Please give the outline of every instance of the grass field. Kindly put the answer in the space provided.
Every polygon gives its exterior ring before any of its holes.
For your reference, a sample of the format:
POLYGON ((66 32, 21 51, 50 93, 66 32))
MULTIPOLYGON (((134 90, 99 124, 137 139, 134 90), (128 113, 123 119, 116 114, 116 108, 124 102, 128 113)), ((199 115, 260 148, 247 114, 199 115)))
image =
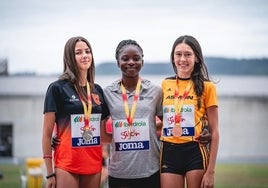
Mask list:
POLYGON ((268 164, 218 164, 216 168, 215 187, 218 188, 261 188, 268 187, 268 164))
MULTIPOLYGON (((263 188, 268 187, 268 164, 218 164, 216 168, 215 188, 263 188)), ((0 164, 0 171, 4 174, 4 178, 0 180, 0 188, 21 188, 20 181, 20 170, 21 166, 17 165, 9 164, 0 164)))
POLYGON ((7 164, 0 164, 0 171, 3 175, 3 177, 0 181, 0 187, 3 188, 19 188, 21 187, 20 182, 20 167, 19 165, 7 164))

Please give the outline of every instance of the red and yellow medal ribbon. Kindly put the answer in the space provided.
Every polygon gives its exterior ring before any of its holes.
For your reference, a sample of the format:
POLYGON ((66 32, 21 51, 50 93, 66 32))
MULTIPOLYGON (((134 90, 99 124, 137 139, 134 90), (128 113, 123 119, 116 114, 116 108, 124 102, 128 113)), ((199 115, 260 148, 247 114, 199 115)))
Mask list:
POLYGON ((123 98, 124 109, 125 113, 129 128, 132 126, 133 121, 136 111, 138 98, 139 98, 141 83, 141 79, 139 79, 137 84, 136 86, 134 98, 131 109, 131 112, 129 109, 127 97, 126 90, 122 83, 121 81, 122 100, 123 98))
POLYGON ((180 126, 180 119, 181 115, 180 113, 182 106, 190 91, 192 86, 192 81, 189 82, 183 94, 181 99, 179 101, 179 95, 178 80, 178 76, 176 79, 176 84, 174 96, 175 115, 175 124, 176 126, 180 126))
MULTIPOLYGON (((89 84, 88 81, 86 86, 87 94, 87 102, 83 100, 84 99, 80 96, 78 92, 77 92, 80 99, 82 103, 84 111, 84 127, 80 128, 83 130, 90 129, 90 125, 89 125, 91 113, 92 111, 92 104, 91 93, 89 84)), ((78 91, 77 88, 76 90, 78 91)))

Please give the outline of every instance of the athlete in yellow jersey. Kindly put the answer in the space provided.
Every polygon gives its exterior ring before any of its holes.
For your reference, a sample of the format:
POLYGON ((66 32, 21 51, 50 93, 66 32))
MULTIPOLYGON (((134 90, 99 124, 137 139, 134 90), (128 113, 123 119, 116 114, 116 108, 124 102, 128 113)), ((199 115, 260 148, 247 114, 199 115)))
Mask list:
POLYGON ((163 126, 161 136, 162 145, 161 152, 161 187, 166 188, 184 187, 185 180, 188 188, 210 187, 214 187, 214 173, 219 141, 218 120, 218 103, 216 89, 214 83, 210 81, 205 63, 203 57, 201 48, 197 40, 191 36, 180 36, 174 43, 171 54, 171 61, 176 75, 165 79, 162 83, 163 101, 163 126), (198 136, 207 125, 211 133, 212 139, 208 148, 197 141, 198 136))

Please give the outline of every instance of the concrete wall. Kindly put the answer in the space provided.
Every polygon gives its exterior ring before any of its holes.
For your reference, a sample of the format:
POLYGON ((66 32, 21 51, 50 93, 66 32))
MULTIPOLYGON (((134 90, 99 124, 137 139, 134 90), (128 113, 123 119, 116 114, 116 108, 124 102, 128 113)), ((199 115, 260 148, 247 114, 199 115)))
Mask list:
MULTIPOLYGON (((218 156, 219 160, 254 161, 264 161, 268 162, 268 151, 267 147, 268 141, 268 122, 267 118, 268 114, 268 98, 256 97, 219 97, 219 116, 220 138, 220 147, 218 156)), ((41 142, 42 132, 43 115, 42 113, 44 96, 35 97, 19 96, 5 97, 0 98, 0 124, 8 123, 13 125, 13 151, 14 157, 20 158, 42 156, 41 142)))
POLYGON ((0 124, 8 124, 13 125, 13 156, 17 158, 34 157, 38 157, 42 156, 41 144, 42 128, 42 122, 43 114, 42 116, 43 102, 43 97, 34 97, 20 96, 18 97, 14 96, 10 97, 8 96, 0 99, 0 124))
POLYGON ((268 151, 267 147, 268 143, 268 97, 221 97, 219 101, 219 111, 220 143, 219 156, 218 154, 220 160, 251 161, 255 161, 259 162, 263 161, 268 162, 268 151))
MULTIPOLYGON (((217 85, 219 97, 219 116, 220 138, 220 145, 218 157, 219 160, 224 160, 243 161, 247 160, 252 161, 263 161, 268 162, 268 86, 267 88, 268 77, 224 76, 220 76, 220 81, 217 85)), ((38 157, 42 156, 41 141, 42 135, 43 113, 42 115, 44 96, 49 83, 57 79, 57 77, 42 77, 30 76, 28 77, 0 77, 0 126, 7 124, 13 125, 13 156, 17 158, 34 157, 38 157)), ((97 77, 96 82, 105 87, 113 81, 119 78, 119 76, 103 76, 97 77)), ((164 76, 151 76, 148 78, 159 86, 164 76)))

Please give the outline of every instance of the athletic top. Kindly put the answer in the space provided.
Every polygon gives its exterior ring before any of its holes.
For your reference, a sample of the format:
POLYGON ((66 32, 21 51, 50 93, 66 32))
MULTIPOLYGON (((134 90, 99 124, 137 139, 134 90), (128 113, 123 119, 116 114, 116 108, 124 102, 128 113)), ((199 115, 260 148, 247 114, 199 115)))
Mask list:
POLYGON ((84 110, 80 99, 73 85, 66 80, 57 80, 49 85, 45 98, 44 109, 44 113, 49 112, 55 112, 56 116, 56 121, 57 137, 62 141, 57 147, 54 153, 54 159, 55 167, 77 174, 93 174, 101 171, 102 165, 102 150, 100 144, 100 121, 108 116, 109 111, 104 100, 102 88, 99 85, 95 84, 95 90, 91 91, 92 105, 92 112, 90 120, 91 131, 93 135, 93 139, 89 141, 84 141, 82 137, 82 131, 81 129, 84 125, 83 117, 84 115, 84 110))
MULTIPOLYGON (((126 119, 120 86, 121 80, 116 81, 104 89, 104 95, 111 114, 113 126, 113 138, 110 149, 109 170, 109 175, 116 178, 123 178, 132 179, 148 177, 155 173, 159 170, 159 141, 157 134, 155 116, 162 116, 162 95, 161 88, 153 84, 148 80, 142 79, 141 88, 136 111, 131 129, 132 136, 129 140, 128 133, 128 124, 126 119)), ((131 109, 135 93, 135 90, 132 92, 127 91, 127 98, 130 111, 131 109)))
MULTIPOLYGON (((181 119, 180 123, 183 132, 182 136, 178 137, 173 137, 172 132, 173 127, 175 123, 174 114, 175 116, 174 101, 174 97, 176 85, 176 77, 170 77, 165 79, 162 83, 163 99, 163 126, 160 140, 173 143, 185 143, 191 141, 195 141, 195 137, 201 133, 202 129, 207 123, 206 108, 213 106, 218 106, 218 101, 217 96, 216 89, 215 85, 211 82, 204 82, 204 91, 201 97, 201 107, 202 108, 198 109, 197 104, 197 97, 192 86, 188 95, 184 101, 183 105, 181 109, 181 119)), ((187 87, 189 82, 193 82, 189 79, 178 79, 179 99, 181 99, 187 87)))

